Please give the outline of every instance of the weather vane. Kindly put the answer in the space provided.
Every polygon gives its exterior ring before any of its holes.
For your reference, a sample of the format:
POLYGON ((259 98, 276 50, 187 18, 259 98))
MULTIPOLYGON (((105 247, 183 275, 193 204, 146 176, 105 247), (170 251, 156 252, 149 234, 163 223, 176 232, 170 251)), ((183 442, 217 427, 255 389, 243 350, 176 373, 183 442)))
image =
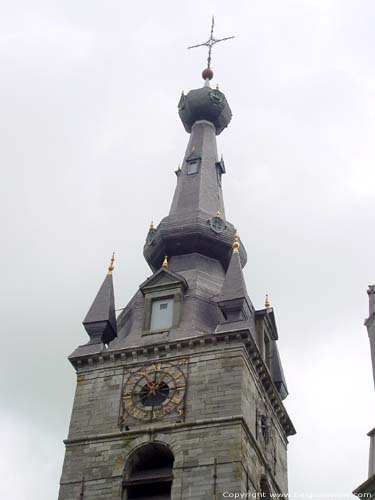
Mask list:
POLYGON ((188 47, 188 49, 204 46, 208 47, 207 69, 210 69, 211 65, 211 57, 212 49, 215 44, 219 42, 225 41, 234 38, 234 36, 227 37, 219 39, 217 39, 213 36, 214 26, 214 17, 212 17, 212 20, 210 37, 206 42, 188 47))

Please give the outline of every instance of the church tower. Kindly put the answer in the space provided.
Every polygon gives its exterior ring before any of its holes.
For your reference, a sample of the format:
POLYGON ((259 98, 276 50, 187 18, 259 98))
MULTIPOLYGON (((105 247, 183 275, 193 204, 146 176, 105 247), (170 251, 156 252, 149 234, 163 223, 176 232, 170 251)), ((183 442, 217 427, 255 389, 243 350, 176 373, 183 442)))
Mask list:
POLYGON ((177 183, 169 213, 156 227, 150 226, 143 250, 144 256, 153 274, 143 282, 116 320, 112 275, 113 259, 106 277, 83 323, 90 339, 88 343, 77 348, 68 358, 77 372, 77 383, 58 500, 170 499, 198 500, 228 498, 231 493, 264 493, 264 498, 275 492, 287 493, 287 440, 295 431, 283 403, 288 393, 277 345, 278 335, 274 310, 267 297, 264 307, 256 310, 248 293, 242 270, 247 260, 245 247, 232 223, 226 219, 221 179, 226 172, 223 158, 218 158, 216 138, 229 124, 232 114, 225 95, 218 89, 211 88, 212 71, 209 66, 203 73, 204 86, 182 95, 178 105, 179 115, 189 138, 181 168, 176 171, 177 183))

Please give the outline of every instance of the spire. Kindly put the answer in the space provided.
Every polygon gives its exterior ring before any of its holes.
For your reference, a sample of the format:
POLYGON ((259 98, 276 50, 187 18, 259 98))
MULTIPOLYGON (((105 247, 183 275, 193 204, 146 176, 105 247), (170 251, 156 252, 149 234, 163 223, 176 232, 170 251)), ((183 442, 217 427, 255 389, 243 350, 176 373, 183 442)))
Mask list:
MULTIPOLYGON (((170 257, 179 255, 198 254, 218 260, 226 271, 231 260, 234 231, 233 225, 226 219, 222 188, 222 176, 226 172, 223 159, 218 156, 216 138, 229 124, 233 115, 223 92, 208 85, 209 75, 203 87, 191 90, 186 94, 182 93, 178 106, 179 114, 184 128, 190 135, 181 168, 177 170, 177 184, 168 216, 163 219, 153 233, 147 233, 144 255, 153 272, 161 267, 166 254, 170 257)), ((242 267, 246 264, 246 250, 242 245, 239 251, 242 267)), ((217 41, 211 32, 211 38, 203 44, 210 48, 217 41)))
POLYGON ((223 172, 220 171, 216 140, 216 130, 212 123, 202 119, 195 122, 191 127, 191 134, 182 165, 180 174, 177 178, 177 185, 171 207, 170 211, 170 215, 185 215, 194 211, 200 210, 211 216, 218 210, 224 215, 225 214, 222 190, 221 185, 221 176, 223 172))
POLYGON ((224 281, 221 292, 216 298, 216 302, 217 302, 226 319, 232 321, 236 321, 245 319, 245 303, 247 299, 247 292, 240 259, 239 250, 240 248, 238 232, 236 231, 234 236, 232 256, 229 265, 224 281))
POLYGON ((117 325, 115 311, 115 303, 113 285, 113 278, 112 274, 114 267, 114 254, 113 254, 108 268, 108 272, 84 320, 83 324, 90 338, 90 344, 98 344, 103 343, 107 344, 113 340, 117 335, 117 325))

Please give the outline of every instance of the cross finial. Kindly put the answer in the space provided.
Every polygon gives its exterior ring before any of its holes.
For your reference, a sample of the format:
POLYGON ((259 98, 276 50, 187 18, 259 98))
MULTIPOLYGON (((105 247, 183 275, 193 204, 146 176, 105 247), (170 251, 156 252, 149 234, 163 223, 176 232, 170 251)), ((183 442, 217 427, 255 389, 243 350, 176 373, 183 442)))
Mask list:
POLYGON ((219 39, 216 39, 213 34, 214 28, 214 16, 212 19, 210 37, 206 42, 188 47, 188 49, 204 46, 208 47, 207 69, 203 71, 202 75, 204 79, 212 79, 213 73, 211 69, 211 65, 212 49, 215 44, 219 42, 228 40, 234 38, 234 36, 227 37, 219 39))

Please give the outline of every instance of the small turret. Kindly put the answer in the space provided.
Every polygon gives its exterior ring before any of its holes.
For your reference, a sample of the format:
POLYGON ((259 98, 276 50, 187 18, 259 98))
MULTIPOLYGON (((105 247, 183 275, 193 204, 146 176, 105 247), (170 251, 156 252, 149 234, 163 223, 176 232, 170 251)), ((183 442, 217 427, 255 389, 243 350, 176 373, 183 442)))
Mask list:
POLYGON ((240 246, 238 232, 236 231, 234 236, 232 256, 228 268, 222 288, 221 293, 215 298, 224 316, 227 321, 238 321, 246 319, 246 312, 247 293, 239 254, 240 246))
POLYGON ((115 304, 112 273, 114 269, 114 254, 113 254, 108 268, 108 272, 85 318, 83 322, 84 327, 90 338, 89 344, 101 344, 99 343, 109 344, 117 335, 117 325, 115 311, 115 304))

